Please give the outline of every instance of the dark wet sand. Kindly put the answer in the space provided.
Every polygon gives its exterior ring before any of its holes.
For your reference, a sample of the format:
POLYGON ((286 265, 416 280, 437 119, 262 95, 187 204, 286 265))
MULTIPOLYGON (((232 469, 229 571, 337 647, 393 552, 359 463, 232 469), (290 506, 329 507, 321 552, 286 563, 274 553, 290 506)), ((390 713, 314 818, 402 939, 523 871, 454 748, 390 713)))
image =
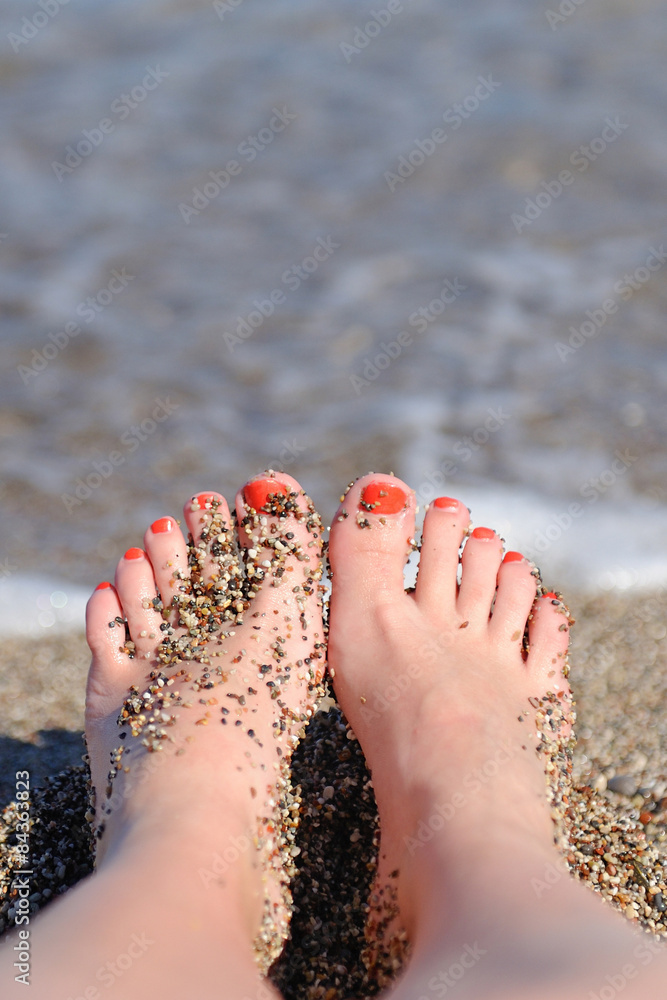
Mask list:
MULTIPOLYGON (((571 676, 578 712, 573 789, 569 797, 570 815, 566 820, 566 861, 572 871, 637 925, 656 935, 667 936, 667 677, 667 597, 661 593, 570 601, 576 619, 571 676)), ((295 861, 293 936, 271 973, 287 1000, 323 998, 327 1000, 377 992, 377 985, 365 975, 362 959, 364 912, 373 872, 373 842, 377 819, 373 796, 358 743, 350 738, 338 708, 316 714, 294 759, 293 784, 301 786, 302 818, 295 861)), ((14 641, 4 644, 1 663, 0 802, 8 804, 0 830, 0 933, 12 925, 10 885, 18 861, 12 833, 14 773, 29 769, 33 787, 42 786, 33 799, 32 849, 34 908, 42 908, 91 870, 90 842, 85 817, 87 802, 81 731, 88 654, 82 636, 27 642, 14 641)), ((547 892, 552 874, 536 892, 547 892)))

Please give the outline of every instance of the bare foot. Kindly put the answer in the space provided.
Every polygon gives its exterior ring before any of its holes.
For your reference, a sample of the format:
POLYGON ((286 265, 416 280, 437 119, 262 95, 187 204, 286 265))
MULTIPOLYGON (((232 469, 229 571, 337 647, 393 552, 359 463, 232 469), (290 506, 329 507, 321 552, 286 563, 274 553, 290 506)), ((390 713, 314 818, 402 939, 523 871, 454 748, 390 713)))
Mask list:
MULTIPOLYGON (((545 777, 548 757, 535 751, 549 742, 552 751, 569 736, 571 698, 565 670, 570 621, 563 604, 552 594, 539 594, 533 566, 516 552, 503 556, 503 541, 490 529, 477 528, 468 536, 460 559, 458 550, 469 532, 469 512, 460 502, 440 497, 426 513, 418 578, 414 592, 404 592, 403 567, 413 545, 415 494, 392 476, 368 475, 351 486, 333 523, 329 548, 333 579, 328 657, 338 699, 360 741, 371 770, 380 817, 381 843, 378 885, 385 896, 375 904, 387 908, 392 877, 401 920, 416 951, 410 969, 439 965, 478 943, 481 954, 494 954, 466 981, 476 997, 512 995, 526 981, 528 995, 556 961, 554 950, 584 944, 583 926, 606 936, 604 955, 618 936, 630 950, 624 925, 581 887, 564 875, 546 902, 538 899, 530 883, 558 864, 545 777)), ((553 981, 573 971, 562 962, 553 981)), ((407 978, 414 990, 426 990, 423 981, 407 978)))
POLYGON ((101 869, 129 844, 145 842, 182 827, 182 843, 196 845, 198 862, 192 868, 206 888, 238 878, 248 929, 263 934, 264 966, 276 955, 287 931, 286 876, 276 842, 280 825, 289 832, 295 817, 278 815, 276 808, 284 787, 286 764, 312 711, 324 669, 324 644, 319 581, 322 573, 320 521, 307 497, 292 477, 271 473, 246 485, 236 498, 237 533, 224 498, 215 493, 202 494, 186 503, 184 515, 192 540, 189 547, 174 517, 159 518, 145 533, 144 549, 131 548, 118 563, 114 586, 102 583, 91 597, 87 612, 87 634, 93 657, 88 681, 86 732, 95 794, 99 865, 101 869))

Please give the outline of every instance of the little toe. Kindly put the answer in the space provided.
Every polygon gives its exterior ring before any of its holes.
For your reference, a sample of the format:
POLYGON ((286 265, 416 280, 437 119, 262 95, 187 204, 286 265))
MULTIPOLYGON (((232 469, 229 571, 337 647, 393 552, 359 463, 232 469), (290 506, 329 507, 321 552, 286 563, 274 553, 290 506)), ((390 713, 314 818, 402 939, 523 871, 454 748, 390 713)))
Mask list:
POLYGON ((185 587, 189 589, 188 551, 186 541, 174 517, 162 517, 152 523, 145 533, 144 544, 152 566, 158 591, 165 609, 172 605, 173 596, 185 587))
POLYGON ((153 655, 163 636, 160 626, 164 621, 160 609, 160 600, 151 562, 145 552, 141 549, 134 547, 128 550, 118 563, 115 576, 115 586, 127 620, 130 638, 124 646, 131 659, 135 656, 147 658, 153 655))
POLYGON ((517 649, 521 649, 527 621, 534 601, 537 588, 537 582, 534 565, 519 552, 509 551, 505 556, 498 571, 496 597, 489 629, 494 638, 501 642, 517 643, 517 649))
POLYGON ((485 527, 478 527, 473 530, 465 545, 461 559, 462 574, 457 605, 457 610, 463 621, 467 621, 472 625, 485 625, 488 621, 496 589, 497 576, 502 557, 502 541, 493 530, 485 527))
POLYGON ((569 635, 571 620, 567 609, 555 593, 549 592, 537 598, 529 622, 529 653, 527 663, 531 674, 542 681, 544 691, 550 690, 556 693, 568 688, 567 682, 564 678, 569 642, 569 635))
POLYGON ((388 606, 406 611, 403 571, 407 560, 414 547, 415 505, 414 491, 396 477, 369 474, 355 482, 344 497, 331 526, 329 554, 333 580, 331 612, 341 620, 358 623, 360 613, 382 614, 388 606))
POLYGON ((94 657, 106 659, 116 664, 124 663, 125 659, 120 650, 119 636, 125 638, 124 613, 115 589, 111 583, 105 581, 99 584, 93 592, 86 606, 86 639, 94 657))
POLYGON ((469 511, 461 502, 452 498, 442 497, 435 500, 426 511, 423 528, 419 566, 415 595, 417 601, 427 614, 445 614, 450 620, 454 612, 458 588, 457 576, 459 561, 459 551, 469 525, 469 511))
POLYGON ((122 652, 125 642, 125 619, 123 610, 116 591, 110 583, 104 581, 95 589, 86 606, 86 638, 92 653, 92 661, 88 676, 86 699, 86 717, 89 722, 104 719, 112 712, 117 714, 118 706, 133 679, 135 670, 126 653, 122 652))

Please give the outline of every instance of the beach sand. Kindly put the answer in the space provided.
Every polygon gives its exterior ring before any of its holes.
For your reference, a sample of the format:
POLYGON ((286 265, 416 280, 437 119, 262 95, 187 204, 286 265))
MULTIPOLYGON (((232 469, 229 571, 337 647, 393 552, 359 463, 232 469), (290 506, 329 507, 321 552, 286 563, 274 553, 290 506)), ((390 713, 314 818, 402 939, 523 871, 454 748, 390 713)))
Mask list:
MULTIPOLYGON (((638 929, 665 938, 667 930, 667 595, 631 593, 569 600, 577 624, 573 632, 571 680, 577 703, 577 742, 573 758, 573 781, 564 828, 563 867, 555 867, 533 886, 539 897, 569 870, 601 895, 638 929)), ((292 885, 294 904, 291 938, 270 973, 287 1000, 374 995, 388 969, 368 975, 362 960, 367 899, 373 876, 377 816, 371 786, 361 750, 335 704, 315 715, 293 760, 294 796, 301 801, 301 823, 292 852, 297 872, 292 885)), ((14 773, 28 769, 33 787, 31 846, 33 910, 43 909, 91 870, 90 837, 85 817, 88 805, 81 733, 88 654, 83 636, 72 635, 35 641, 12 640, 3 646, 0 672, 2 805, 7 804, 0 827, 0 934, 13 925, 11 882, 19 867, 15 839, 14 773)))

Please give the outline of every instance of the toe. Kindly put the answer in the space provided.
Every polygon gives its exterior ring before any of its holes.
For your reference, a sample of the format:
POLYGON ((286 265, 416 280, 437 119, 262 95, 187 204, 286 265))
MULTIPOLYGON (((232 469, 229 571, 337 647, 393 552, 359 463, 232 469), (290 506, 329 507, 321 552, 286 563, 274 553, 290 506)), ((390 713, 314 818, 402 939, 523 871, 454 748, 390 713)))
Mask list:
POLYGON ((272 589, 281 588, 283 604, 287 599, 287 593, 292 594, 304 617, 306 606, 310 606, 312 611, 318 599, 318 587, 322 574, 322 528, 320 519, 310 499, 296 480, 286 474, 270 471, 245 484, 236 497, 239 542, 242 547, 249 596, 258 595, 252 602, 261 615, 269 603, 275 603, 276 597, 268 592, 272 589))
POLYGON ((555 593, 546 593, 537 599, 529 623, 529 653, 527 663, 532 675, 542 680, 544 691, 550 690, 557 694, 568 687, 563 671, 566 665, 569 640, 570 618, 567 610, 555 593))
POLYGON ((232 578, 237 579, 241 572, 237 548, 229 508, 224 497, 218 493, 210 491, 193 496, 185 505, 184 511, 185 520, 192 538, 192 546, 190 556, 190 576, 194 590, 214 588, 235 589, 228 586, 232 578))
POLYGON ((153 655, 162 637, 161 627, 163 620, 159 607, 160 602, 155 578, 150 560, 142 549, 130 548, 119 561, 116 571, 115 580, 116 589, 127 620, 130 637, 125 647, 131 659, 135 656, 146 658, 153 655))
POLYGON ((360 613, 376 612, 386 606, 400 607, 405 598, 403 576, 404 566, 414 546, 415 494, 408 486, 395 477, 369 474, 353 484, 342 500, 341 506, 334 517, 330 535, 329 556, 333 576, 332 613, 346 622, 348 613, 355 616, 349 620, 358 622, 360 613))
POLYGON ((469 524, 469 511, 459 500, 442 497, 435 500, 427 510, 424 521, 416 593, 417 602, 427 614, 444 614, 449 620, 453 617, 458 587, 457 576, 459 561, 459 551, 469 524))
POLYGON ((488 621, 495 593, 498 570, 502 559, 502 542, 498 535, 489 528, 479 527, 474 529, 464 548, 461 560, 462 566, 462 574, 457 605, 457 610, 463 621, 467 621, 474 626, 485 625, 488 621))
POLYGON ((492 616, 489 626, 492 636, 499 642, 516 643, 517 649, 521 649, 527 621, 534 601, 537 588, 537 582, 534 565, 517 552, 507 552, 498 571, 496 597, 492 616))
POLYGON ((186 542, 174 517, 162 517, 154 522, 147 530, 144 537, 144 545, 153 568, 157 588, 165 608, 172 606, 173 595, 185 586, 189 587, 188 555, 186 542))
POLYGON ((117 715, 118 706, 132 681, 133 667, 126 653, 122 652, 125 645, 125 626, 124 613, 116 591, 110 583, 104 582, 98 586, 89 599, 86 609, 86 637, 93 656, 88 678, 86 697, 86 714, 88 722, 102 719, 115 710, 117 715))
POLYGON ((124 617, 123 610, 114 587, 105 581, 94 590, 86 606, 86 639, 94 657, 118 664, 124 662, 124 656, 120 651, 125 635, 124 617))

